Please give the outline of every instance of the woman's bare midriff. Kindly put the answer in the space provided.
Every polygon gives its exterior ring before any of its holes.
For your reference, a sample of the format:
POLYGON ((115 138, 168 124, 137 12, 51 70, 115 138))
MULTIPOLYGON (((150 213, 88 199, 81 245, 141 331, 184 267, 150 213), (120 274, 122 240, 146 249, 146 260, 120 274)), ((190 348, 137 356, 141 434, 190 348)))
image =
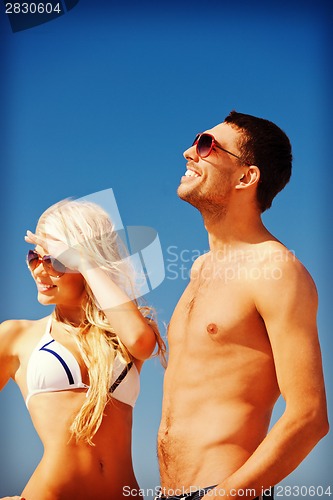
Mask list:
POLYGON ((29 410, 35 427, 44 445, 44 454, 39 464, 22 493, 26 500, 110 500, 124 499, 124 488, 137 491, 138 487, 132 466, 131 447, 132 408, 128 405, 112 399, 107 407, 102 424, 93 440, 94 446, 82 442, 76 443, 70 436, 69 429, 71 421, 67 415, 75 416, 75 409, 81 407, 86 394, 82 391, 65 391, 40 394, 31 397, 29 404, 29 410))

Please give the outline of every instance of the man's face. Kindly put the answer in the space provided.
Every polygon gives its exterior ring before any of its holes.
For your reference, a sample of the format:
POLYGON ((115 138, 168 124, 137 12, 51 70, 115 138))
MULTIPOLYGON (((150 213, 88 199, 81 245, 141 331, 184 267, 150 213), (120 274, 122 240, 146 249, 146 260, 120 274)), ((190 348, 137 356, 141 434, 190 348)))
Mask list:
MULTIPOLYGON (((239 180, 239 176, 241 171, 237 158, 216 147, 213 148, 209 156, 202 158, 197 153, 196 145, 193 145, 183 153, 187 161, 186 165, 187 169, 186 174, 181 178, 181 182, 177 191, 180 198, 190 203, 197 208, 203 213, 207 212, 218 215, 225 213, 236 184, 239 180)), ((238 143, 240 132, 224 122, 205 132, 212 135, 220 146, 236 155, 239 155, 238 143)))

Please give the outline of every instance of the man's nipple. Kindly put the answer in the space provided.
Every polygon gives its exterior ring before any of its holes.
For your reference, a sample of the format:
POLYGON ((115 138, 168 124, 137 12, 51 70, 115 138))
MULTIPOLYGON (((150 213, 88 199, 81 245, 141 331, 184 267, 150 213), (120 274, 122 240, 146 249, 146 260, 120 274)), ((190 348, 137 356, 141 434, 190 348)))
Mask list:
POLYGON ((216 324, 215 323, 212 323, 208 324, 208 325, 206 329, 209 334, 216 334, 218 332, 218 328, 216 324))

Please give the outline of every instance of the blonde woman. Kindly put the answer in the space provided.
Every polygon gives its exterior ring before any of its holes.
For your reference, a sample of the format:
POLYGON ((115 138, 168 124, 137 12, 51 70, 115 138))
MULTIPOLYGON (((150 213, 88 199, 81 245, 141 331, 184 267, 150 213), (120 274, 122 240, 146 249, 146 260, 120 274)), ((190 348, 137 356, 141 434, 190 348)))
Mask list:
POLYGON ((37 287, 38 301, 45 305, 55 304, 52 315, 35 321, 12 320, 2 323, 0 333, 0 389, 12 378, 18 384, 25 400, 34 425, 44 445, 44 455, 19 498, 27 500, 116 500, 124 498, 123 491, 139 490, 132 466, 131 445, 132 411, 139 392, 139 375, 143 362, 152 355, 156 345, 158 353, 163 355, 164 345, 147 307, 139 307, 135 300, 129 300, 135 286, 132 274, 109 217, 101 207, 92 203, 66 200, 49 208, 39 219, 35 233, 27 232, 26 241, 36 246, 28 252, 27 262, 37 287))

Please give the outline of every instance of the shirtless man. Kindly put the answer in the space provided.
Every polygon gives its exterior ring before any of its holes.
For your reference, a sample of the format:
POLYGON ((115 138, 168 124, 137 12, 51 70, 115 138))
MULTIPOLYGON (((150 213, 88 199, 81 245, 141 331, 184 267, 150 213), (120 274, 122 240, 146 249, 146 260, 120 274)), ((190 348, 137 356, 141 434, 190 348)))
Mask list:
POLYGON ((287 136, 272 122, 233 111, 222 123, 198 136, 191 147, 184 153, 187 163, 187 171, 178 189, 178 196, 199 209, 208 232, 210 251, 196 259, 191 271, 191 279, 172 316, 168 333, 170 355, 165 377, 162 416, 158 439, 158 448, 161 479, 161 497, 189 498, 194 499, 219 497, 238 499, 269 498, 272 492, 270 488, 293 471, 328 430, 325 392, 316 323, 317 295, 315 286, 308 272, 292 253, 267 231, 261 220, 261 213, 270 207, 273 198, 288 183, 291 172, 291 147, 287 136), (286 403, 284 414, 268 432, 273 407, 281 393, 286 403))

